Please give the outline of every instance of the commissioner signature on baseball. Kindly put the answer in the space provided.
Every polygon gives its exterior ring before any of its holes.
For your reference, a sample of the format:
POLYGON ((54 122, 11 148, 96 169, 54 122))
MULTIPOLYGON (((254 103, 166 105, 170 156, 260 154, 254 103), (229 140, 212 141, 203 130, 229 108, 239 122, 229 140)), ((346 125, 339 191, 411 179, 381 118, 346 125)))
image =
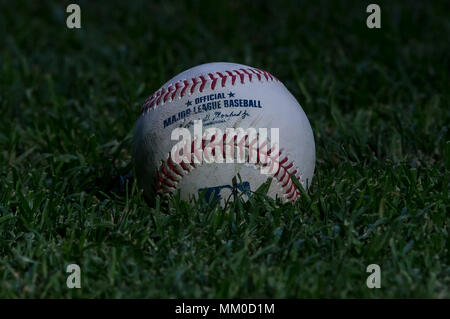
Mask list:
MULTIPOLYGON (((212 114, 211 113, 207 114, 202 118, 198 119, 201 120, 204 124, 204 126, 208 126, 213 124, 222 123, 231 118, 235 118, 238 117, 242 119, 244 119, 250 115, 246 110, 234 111, 234 110, 229 113, 224 113, 220 111, 217 111, 212 114)), ((191 127, 194 123, 191 119, 189 122, 182 127, 188 128, 191 127)))
MULTIPOLYGON (((214 116, 216 118, 209 118, 209 114, 202 119, 205 123, 209 121, 215 121, 217 124, 217 120, 240 116, 242 113, 243 119, 249 115, 245 110, 244 114, 240 111, 238 115, 233 111, 228 114, 224 114, 220 111, 216 111, 223 108, 228 108, 232 107, 235 108, 239 107, 246 108, 262 108, 261 100, 249 99, 225 99, 225 93, 220 93, 216 94, 211 94, 194 99, 195 104, 193 107, 191 101, 187 101, 186 105, 191 106, 175 114, 163 120, 163 127, 165 128, 180 121, 189 117, 194 114, 198 114, 211 111, 215 111, 214 116)), ((231 92, 227 95, 234 97, 235 93, 231 92)), ((184 127, 190 127, 189 123, 184 127)))

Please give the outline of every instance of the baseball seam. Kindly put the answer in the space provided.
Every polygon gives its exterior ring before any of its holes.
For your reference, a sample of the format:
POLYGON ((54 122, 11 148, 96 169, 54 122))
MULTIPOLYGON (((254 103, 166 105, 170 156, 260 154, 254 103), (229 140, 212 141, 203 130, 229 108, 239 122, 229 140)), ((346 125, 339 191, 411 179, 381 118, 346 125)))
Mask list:
MULTIPOLYGON (((167 194, 168 195, 172 194, 176 191, 177 185, 180 181, 194 169, 202 165, 201 163, 194 163, 192 160, 188 163, 184 162, 177 163, 173 161, 170 152, 166 161, 161 161, 161 164, 157 172, 157 179, 156 190, 161 195, 167 194)), ((295 166, 293 161, 290 161, 288 156, 283 153, 283 149, 278 152, 279 162, 278 170, 275 173, 269 174, 275 178, 282 191, 282 195, 289 201, 294 202, 298 199, 300 192, 292 181, 290 176, 294 176, 301 183, 301 175, 298 175, 299 169, 295 166)), ((261 163, 260 158, 260 149, 258 145, 256 149, 257 155, 256 163, 248 163, 256 166, 267 166, 267 163, 261 163)), ((250 145, 256 145, 257 141, 256 139, 245 145, 247 151, 250 145)), ((203 151, 206 147, 204 141, 202 141, 201 146, 203 151)), ((272 149, 269 149, 265 155, 270 156, 272 149)), ((226 133, 223 136, 223 141, 226 141, 226 133)), ((193 140, 191 147, 194 148, 194 142, 193 140)), ((212 156, 215 156, 213 148, 212 156)), ((249 137, 248 136, 244 136, 245 140, 249 137)), ((223 157, 225 160, 225 153, 223 153, 223 157)))
POLYGON ((208 84, 211 91, 213 91, 219 87, 223 88, 229 83, 234 86, 237 80, 242 84, 253 81, 256 78, 259 82, 280 81, 268 72, 263 70, 252 68, 240 68, 242 69, 227 70, 220 72, 212 72, 199 75, 188 80, 189 79, 180 80, 174 83, 169 84, 167 87, 162 87, 144 101, 144 103, 140 110, 139 114, 143 114, 148 110, 172 101, 177 98, 181 98, 188 94, 189 95, 194 94, 197 88, 200 93, 204 91, 208 84))

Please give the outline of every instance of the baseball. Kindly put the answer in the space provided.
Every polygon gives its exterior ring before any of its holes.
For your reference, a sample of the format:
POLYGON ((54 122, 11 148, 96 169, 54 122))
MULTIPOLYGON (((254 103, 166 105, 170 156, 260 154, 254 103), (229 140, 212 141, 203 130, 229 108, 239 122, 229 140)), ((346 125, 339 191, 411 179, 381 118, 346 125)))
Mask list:
POLYGON ((179 191, 182 199, 186 199, 203 194, 208 200, 215 199, 223 201, 230 199, 233 187, 247 197, 270 178, 271 182, 267 194, 271 197, 293 202, 298 199, 301 193, 291 178, 296 178, 305 190, 311 183, 315 165, 315 146, 313 132, 305 113, 295 98, 277 78, 268 72, 245 65, 230 63, 208 63, 191 68, 172 78, 144 102, 135 129, 133 145, 133 160, 137 181, 147 197, 158 195, 168 197, 179 191), (237 185, 231 180, 236 176, 237 185))

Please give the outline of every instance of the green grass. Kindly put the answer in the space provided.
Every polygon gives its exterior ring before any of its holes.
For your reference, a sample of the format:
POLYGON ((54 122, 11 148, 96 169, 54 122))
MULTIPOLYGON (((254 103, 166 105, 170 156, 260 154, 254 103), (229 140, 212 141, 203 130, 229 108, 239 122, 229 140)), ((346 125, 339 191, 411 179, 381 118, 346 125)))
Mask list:
POLYGON ((82 1, 82 30, 68 30, 65 26, 65 3, 50 1, 0 1, 0 298, 140 297, 395 297, 450 298, 449 182, 450 156, 449 122, 449 16, 445 1, 398 3, 378 1, 382 9, 382 29, 370 30, 365 27, 365 2, 311 1, 263 1, 250 5, 240 1, 182 2, 153 1, 149 4, 82 1), (191 66, 212 61, 234 61, 265 69, 278 76, 299 100, 313 125, 317 150, 317 166, 312 186, 295 205, 278 203, 258 193, 248 202, 238 201, 224 210, 195 201, 188 203, 174 198, 167 213, 161 213, 159 202, 149 208, 131 179, 123 185, 120 178, 131 172, 130 144, 137 112, 142 101, 170 77, 191 66), (72 262, 82 266, 82 289, 67 290, 65 267, 72 262), (366 288, 366 266, 373 263, 381 265, 382 289, 366 288))

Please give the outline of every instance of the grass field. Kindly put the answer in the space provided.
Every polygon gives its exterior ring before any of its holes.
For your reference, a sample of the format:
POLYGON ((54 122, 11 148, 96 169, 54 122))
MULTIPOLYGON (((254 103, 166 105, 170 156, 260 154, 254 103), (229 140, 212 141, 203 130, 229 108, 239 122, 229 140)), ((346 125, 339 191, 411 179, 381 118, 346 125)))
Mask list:
POLYGON ((69 1, 0 1, 0 298, 17 298, 250 297, 279 297, 396 298, 403 297, 450 298, 449 181, 450 158, 449 65, 450 20, 446 1, 376 2, 382 7, 382 29, 366 28, 366 1, 263 1, 247 3, 240 1, 145 2, 133 1, 78 1, 82 11, 82 30, 67 30, 65 8, 69 1), (131 139, 138 110, 144 99, 172 76, 194 65, 215 61, 230 61, 258 67, 275 74, 299 100, 313 127, 317 151, 316 170, 312 186, 296 204, 283 204, 258 193, 247 202, 238 201, 224 210, 198 202, 186 202, 173 198, 168 213, 161 214, 159 200, 152 208, 147 205, 132 179, 123 178, 131 172, 131 139), (81 265, 82 289, 67 289, 65 267, 72 262, 81 265), (381 289, 367 289, 368 264, 381 265, 381 289))

